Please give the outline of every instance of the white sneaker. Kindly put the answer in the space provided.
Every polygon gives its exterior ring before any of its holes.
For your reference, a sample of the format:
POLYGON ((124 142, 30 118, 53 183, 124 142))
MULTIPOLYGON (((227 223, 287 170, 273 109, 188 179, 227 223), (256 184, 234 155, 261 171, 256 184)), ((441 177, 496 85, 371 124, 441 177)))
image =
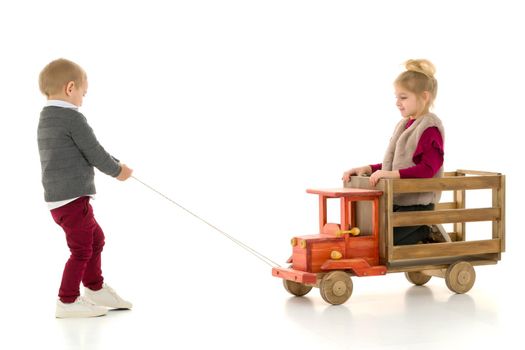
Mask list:
POLYGON ((99 306, 103 306, 111 308, 122 309, 131 309, 133 304, 121 298, 110 286, 104 283, 102 289, 95 291, 85 288, 85 297, 94 303, 99 306))
POLYGON ((56 310, 56 318, 78 318, 93 317, 102 316, 107 314, 107 309, 97 306, 88 300, 81 296, 80 296, 72 303, 64 303, 59 300, 57 301, 56 310))

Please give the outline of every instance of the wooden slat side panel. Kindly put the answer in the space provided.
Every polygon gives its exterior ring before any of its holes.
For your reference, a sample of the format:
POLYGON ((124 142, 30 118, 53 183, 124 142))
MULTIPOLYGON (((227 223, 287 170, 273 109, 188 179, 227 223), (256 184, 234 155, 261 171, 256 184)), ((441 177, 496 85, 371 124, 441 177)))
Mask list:
POLYGON ((403 226, 426 225, 445 223, 468 222, 500 220, 500 208, 481 208, 479 209, 455 209, 431 211, 405 212, 395 212, 391 214, 392 226, 396 227, 403 226))
POLYGON ((462 190, 485 189, 498 188, 500 184, 500 176, 487 176, 469 177, 459 176, 457 177, 448 177, 425 179, 399 179, 393 180, 393 189, 395 193, 407 193, 420 192, 441 191, 462 190))
POLYGON ((486 254, 484 255, 478 255, 475 257, 453 258, 444 258, 427 260, 423 259, 413 260, 412 261, 408 260, 409 264, 390 265, 388 268, 388 273, 397 272, 420 271, 430 269, 447 268, 451 264, 459 259, 470 262, 473 266, 486 265, 492 265, 497 264, 500 259, 497 258, 497 254, 486 254))
POLYGON ((498 207, 501 209, 500 220, 493 222, 493 230, 492 237, 501 239, 501 245, 502 243, 501 252, 505 251, 505 177, 501 175, 501 180, 500 189, 493 189, 492 199, 492 203, 493 207, 498 207))
POLYGON ((501 224, 501 252, 505 252, 506 238, 505 240, 506 234, 506 224, 505 226, 506 218, 505 210, 506 204, 505 190, 506 186, 506 179, 504 175, 502 175, 501 178, 500 199, 500 204, 501 212, 500 216, 501 224))
POLYGON ((455 209, 457 209, 457 205, 456 202, 445 202, 441 203, 437 203, 435 207, 436 210, 455 209))
POLYGON ((394 224, 392 219, 393 211, 393 180, 386 180, 387 194, 385 212, 386 210, 386 223, 385 227, 386 237, 386 248, 388 256, 388 261, 391 261, 393 258, 393 230, 394 224))
MULTIPOLYGON (((386 236, 383 232, 387 232, 388 215, 387 204, 387 197, 388 196, 384 195, 380 198, 379 209, 380 216, 379 214, 379 255, 380 263, 382 264, 387 262, 387 240, 386 236)), ((384 187, 384 194, 387 190, 384 181, 379 184, 384 187)))
POLYGON ((474 170, 468 170, 460 169, 455 172, 459 175, 471 175, 486 176, 497 175, 501 175, 501 173, 495 172, 482 171, 474 170))
MULTIPOLYGON (((457 209, 464 209, 466 206, 466 191, 464 190, 457 190, 455 191, 454 192, 454 200, 457 204, 457 209)), ((465 241, 466 239, 466 225, 463 221, 462 223, 455 223, 454 226, 454 231, 457 232, 457 240, 461 241, 465 241)))
POLYGON ((401 260, 423 259, 445 257, 455 257, 494 253, 499 253, 500 251, 501 243, 499 239, 493 239, 491 240, 485 240, 462 242, 424 244, 404 246, 397 246, 393 248, 393 257, 392 261, 401 260))

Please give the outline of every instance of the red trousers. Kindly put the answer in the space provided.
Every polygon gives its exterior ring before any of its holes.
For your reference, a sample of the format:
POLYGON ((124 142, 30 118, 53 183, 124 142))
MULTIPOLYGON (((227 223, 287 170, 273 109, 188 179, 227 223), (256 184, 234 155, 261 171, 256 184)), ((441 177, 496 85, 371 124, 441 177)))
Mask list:
POLYGON ((89 203, 90 197, 81 197, 61 207, 51 210, 52 217, 58 225, 61 226, 65 233, 67 244, 71 253, 70 257, 65 266, 59 291, 59 297, 62 302, 67 303, 74 302, 80 294, 80 281, 86 287, 93 290, 98 290, 102 288, 103 280, 101 268, 101 254, 105 241, 104 235, 102 230, 94 218, 93 209, 89 203))

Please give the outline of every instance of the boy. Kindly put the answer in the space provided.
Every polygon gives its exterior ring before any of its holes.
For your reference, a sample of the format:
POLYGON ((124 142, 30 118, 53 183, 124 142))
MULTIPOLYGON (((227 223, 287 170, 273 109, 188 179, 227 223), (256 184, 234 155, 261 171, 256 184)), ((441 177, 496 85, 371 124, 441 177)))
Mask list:
POLYGON ((131 176, 132 170, 108 154, 98 142, 86 119, 78 110, 88 89, 87 75, 79 65, 66 59, 57 59, 48 64, 41 72, 39 78, 39 88, 48 100, 40 115, 38 130, 38 143, 42 172, 42 181, 45 193, 45 198, 54 220, 64 231, 71 255, 64 268, 56 309, 56 318, 103 316, 107 313, 106 307, 115 308, 131 309, 132 304, 124 300, 110 287, 104 283, 101 268, 101 254, 104 244, 104 234, 94 217, 89 200, 96 192, 94 182, 94 167, 106 174, 123 181, 131 176), (80 295, 80 281, 85 285, 85 297, 80 295))

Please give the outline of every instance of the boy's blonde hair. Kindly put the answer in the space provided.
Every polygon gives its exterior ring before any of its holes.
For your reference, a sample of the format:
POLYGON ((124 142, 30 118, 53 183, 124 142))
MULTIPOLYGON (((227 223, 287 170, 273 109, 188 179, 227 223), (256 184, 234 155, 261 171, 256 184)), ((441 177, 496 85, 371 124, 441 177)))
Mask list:
POLYGON ((405 64, 406 71, 400 74, 395 81, 394 84, 399 86, 415 94, 420 98, 423 92, 427 91, 429 94, 429 101, 423 106, 423 110, 427 110, 431 108, 437 95, 438 84, 434 76, 436 70, 434 65, 429 60, 423 59, 409 59, 405 64))
POLYGON ((53 61, 44 67, 39 76, 39 87, 41 92, 48 97, 61 92, 65 85, 72 81, 79 87, 83 85, 87 78, 85 71, 77 64, 67 59, 60 58, 53 61))

